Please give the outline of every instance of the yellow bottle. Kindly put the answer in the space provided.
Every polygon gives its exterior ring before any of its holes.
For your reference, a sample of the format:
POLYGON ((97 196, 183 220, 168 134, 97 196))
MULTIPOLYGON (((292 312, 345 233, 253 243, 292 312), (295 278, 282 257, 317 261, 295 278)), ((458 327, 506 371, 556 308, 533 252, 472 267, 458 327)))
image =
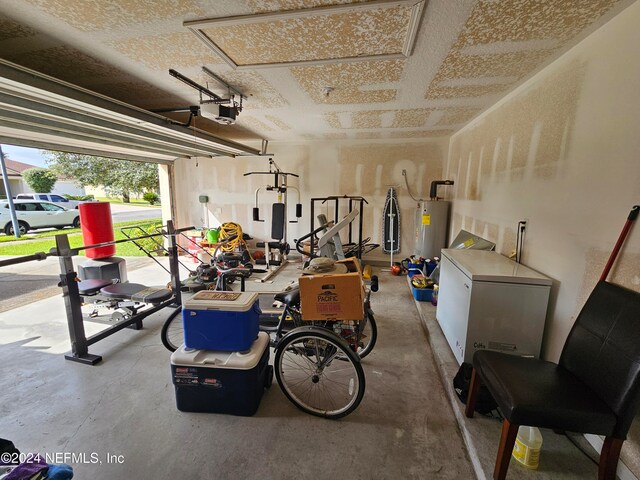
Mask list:
POLYGON ((525 426, 520 426, 517 435, 512 454, 514 459, 527 468, 532 469, 538 469, 540 452, 543 441, 542 436, 539 429, 535 427, 525 426))

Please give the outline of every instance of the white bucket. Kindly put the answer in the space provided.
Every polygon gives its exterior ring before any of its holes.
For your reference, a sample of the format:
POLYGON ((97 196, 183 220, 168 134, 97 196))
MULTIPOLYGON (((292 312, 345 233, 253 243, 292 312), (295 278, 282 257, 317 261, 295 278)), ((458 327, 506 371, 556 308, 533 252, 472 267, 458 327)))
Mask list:
POLYGON ((525 426, 519 426, 518 433, 515 442, 512 454, 514 459, 527 468, 532 469, 538 469, 540 452, 543 441, 542 436, 539 429, 535 427, 525 426))

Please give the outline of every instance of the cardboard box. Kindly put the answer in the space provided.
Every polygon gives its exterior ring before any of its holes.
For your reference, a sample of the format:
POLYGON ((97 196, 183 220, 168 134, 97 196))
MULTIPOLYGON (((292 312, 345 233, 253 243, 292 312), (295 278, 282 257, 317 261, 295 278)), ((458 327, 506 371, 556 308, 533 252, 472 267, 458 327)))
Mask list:
POLYGON ((299 282, 301 299, 302 319, 307 321, 318 320, 342 320, 361 321, 364 316, 364 288, 361 273, 354 272, 340 275, 326 274, 300 277, 299 282))
POLYGON ((362 276, 362 269, 361 264, 357 257, 351 257, 346 259, 337 261, 334 263, 338 263, 346 265, 349 273, 353 273, 357 272, 358 273, 362 276))

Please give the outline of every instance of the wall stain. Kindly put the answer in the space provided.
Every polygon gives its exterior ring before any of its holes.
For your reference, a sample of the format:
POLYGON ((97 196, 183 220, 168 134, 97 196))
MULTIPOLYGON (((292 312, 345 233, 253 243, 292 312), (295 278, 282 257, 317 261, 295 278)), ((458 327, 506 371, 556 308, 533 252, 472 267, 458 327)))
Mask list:
POLYGON ((532 89, 525 91, 507 103, 498 111, 489 113, 464 134, 453 138, 450 157, 452 161, 449 170, 456 178, 456 199, 480 200, 482 184, 488 181, 522 182, 529 177, 541 179, 557 178, 559 165, 567 155, 564 146, 569 143, 574 126, 580 92, 586 70, 586 64, 576 61, 552 75, 532 89), (492 152, 491 169, 483 167, 479 176, 477 172, 480 151, 492 152), (461 187, 467 183, 467 174, 471 174, 470 187, 467 191, 461 187), (467 165, 472 151, 475 165, 467 165))

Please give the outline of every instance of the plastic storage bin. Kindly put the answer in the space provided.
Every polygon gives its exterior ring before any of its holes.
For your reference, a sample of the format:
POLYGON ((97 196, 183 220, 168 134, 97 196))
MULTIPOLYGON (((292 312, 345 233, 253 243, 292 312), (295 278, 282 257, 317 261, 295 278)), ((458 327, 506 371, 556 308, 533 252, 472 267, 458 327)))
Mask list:
POLYGON ((247 350, 251 347, 259 332, 259 316, 261 312, 258 300, 258 293, 245 293, 210 291, 201 291, 183 303, 183 320, 184 338, 186 347, 195 349, 229 351, 242 351, 247 350))
POLYGON ((410 278, 417 274, 424 274, 424 269, 425 265, 424 262, 415 263, 409 262, 408 262, 407 266, 408 274, 409 278, 410 278))
POLYGON ((433 288, 417 288, 412 285, 412 292, 415 300, 423 302, 430 302, 432 298, 433 288))
POLYGON ((188 349, 183 345, 171 355, 171 368, 177 407, 180 411, 193 412, 222 413, 243 416, 251 416, 257 411, 265 388, 271 387, 273 369, 269 364, 269 335, 262 331, 247 352, 226 352, 188 349))

